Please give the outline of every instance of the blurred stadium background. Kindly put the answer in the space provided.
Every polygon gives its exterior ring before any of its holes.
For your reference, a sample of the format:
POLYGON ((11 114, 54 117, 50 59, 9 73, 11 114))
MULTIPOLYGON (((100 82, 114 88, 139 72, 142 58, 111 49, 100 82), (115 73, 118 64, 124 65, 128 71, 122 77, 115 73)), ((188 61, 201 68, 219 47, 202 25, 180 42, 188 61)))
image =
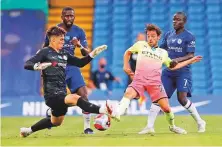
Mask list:
MULTIPOLYGON (((45 115, 46 107, 41 96, 41 81, 39 72, 34 72, 23 70, 24 61, 36 53, 36 51, 43 45, 45 31, 50 27, 60 22, 61 9, 65 6, 72 6, 75 10, 76 18, 74 23, 80 26, 85 30, 89 47, 93 48, 104 43, 108 45, 109 49, 81 70, 87 84, 90 77, 90 72, 96 70, 99 58, 104 56, 108 61, 108 68, 112 71, 115 76, 121 77, 122 81, 120 84, 113 83, 113 94, 108 96, 105 92, 99 90, 95 90, 89 95, 89 99, 98 104, 103 104, 107 98, 114 100, 120 100, 127 84, 128 78, 122 69, 123 63, 122 59, 125 50, 135 42, 136 35, 140 32, 144 32, 145 23, 152 23, 156 24, 165 32, 172 28, 172 17, 175 12, 179 11, 183 11, 187 13, 188 19, 186 26, 196 37, 196 54, 204 56, 203 61, 192 66, 193 88, 193 96, 192 100, 198 107, 200 114, 215 114, 222 115, 222 110, 221 106, 222 102, 222 38, 222 0, 48 0, 18 0, 1 0, 1 92, 1 112, 2 116, 40 116, 45 115)), ((132 102, 131 107, 128 111, 128 114, 135 115, 146 115, 148 111, 150 103, 149 99, 140 108, 135 100, 132 102)), ((69 109, 68 115, 81 114, 81 111, 74 107, 69 109)), ((171 105, 175 106, 179 105, 175 97, 171 99, 171 105)), ((187 111, 183 112, 177 109, 174 110, 180 114, 187 114, 187 111)), ((78 48, 75 55, 80 56, 80 52, 78 48)))

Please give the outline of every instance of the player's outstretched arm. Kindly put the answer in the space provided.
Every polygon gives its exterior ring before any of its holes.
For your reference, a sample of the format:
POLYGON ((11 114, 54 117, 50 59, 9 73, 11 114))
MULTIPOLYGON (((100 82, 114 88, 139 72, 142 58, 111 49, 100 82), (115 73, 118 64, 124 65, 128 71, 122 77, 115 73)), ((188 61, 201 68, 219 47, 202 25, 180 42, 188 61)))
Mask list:
POLYGON ((201 61, 203 57, 201 56, 196 56, 190 59, 179 63, 174 63, 176 62, 172 60, 169 67, 170 70, 176 70, 188 65, 191 64, 198 62, 200 62, 201 61))
POLYGON ((131 70, 129 62, 131 54, 132 54, 131 51, 127 50, 126 50, 124 54, 124 62, 123 69, 126 73, 126 74, 130 76, 131 80, 132 78, 133 80, 134 72, 131 71, 133 70, 131 70))
POLYGON ((174 61, 181 62, 188 60, 194 57, 194 53, 192 52, 191 52, 186 55, 185 56, 173 59, 174 61))
POLYGON ((24 68, 28 70, 43 70, 52 65, 52 63, 47 62, 43 62, 44 57, 46 52, 46 50, 40 50, 35 54, 37 55, 35 55, 25 62, 24 68))
POLYGON ((93 51, 89 53, 90 54, 82 58, 80 58, 74 57, 68 54, 68 61, 67 59, 68 64, 69 64, 79 67, 84 67, 86 65, 94 58, 105 50, 107 49, 107 45, 103 45, 99 46, 93 50, 93 51))

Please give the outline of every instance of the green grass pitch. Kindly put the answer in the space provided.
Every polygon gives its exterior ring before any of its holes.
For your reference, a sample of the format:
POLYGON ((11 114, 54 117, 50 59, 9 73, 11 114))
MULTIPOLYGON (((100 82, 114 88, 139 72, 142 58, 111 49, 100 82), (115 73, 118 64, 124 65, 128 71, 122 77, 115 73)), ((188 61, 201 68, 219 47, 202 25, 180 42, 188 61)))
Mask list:
POLYGON ((182 127, 188 131, 188 135, 180 135, 169 132, 167 124, 164 116, 159 116, 156 122, 155 129, 156 133, 154 136, 148 135, 138 135, 137 133, 145 126, 146 122, 147 116, 125 116, 121 117, 121 122, 116 122, 112 121, 110 129, 103 132, 98 131, 93 135, 86 135, 82 134, 83 128, 83 120, 81 116, 72 116, 66 117, 64 122, 62 126, 48 130, 43 130, 35 133, 31 135, 26 138, 19 138, 19 127, 27 127, 38 121, 41 117, 1 117, 1 145, 4 146, 72 146, 157 146, 155 145, 162 146, 222 146, 222 116, 218 115, 207 116, 203 116, 207 123, 207 131, 201 134, 197 132, 197 128, 196 124, 193 119, 189 116, 176 116, 176 124, 181 127, 182 127))

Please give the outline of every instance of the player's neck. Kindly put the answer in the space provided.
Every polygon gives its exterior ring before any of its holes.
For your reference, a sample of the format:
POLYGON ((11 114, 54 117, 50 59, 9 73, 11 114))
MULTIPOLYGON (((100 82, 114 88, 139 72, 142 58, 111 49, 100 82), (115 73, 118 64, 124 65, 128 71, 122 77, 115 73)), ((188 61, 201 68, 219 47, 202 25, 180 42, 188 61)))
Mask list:
POLYGON ((48 46, 57 52, 59 52, 59 50, 56 45, 55 45, 51 43, 52 44, 48 44, 50 45, 48 46))
POLYGON ((186 28, 180 28, 182 29, 175 30, 176 34, 178 34, 182 33, 185 29, 186 28))
POLYGON ((61 26, 64 30, 65 28, 65 32, 66 30, 67 32, 71 30, 70 29, 73 27, 68 27, 70 28, 66 27, 66 26, 63 22, 61 26))

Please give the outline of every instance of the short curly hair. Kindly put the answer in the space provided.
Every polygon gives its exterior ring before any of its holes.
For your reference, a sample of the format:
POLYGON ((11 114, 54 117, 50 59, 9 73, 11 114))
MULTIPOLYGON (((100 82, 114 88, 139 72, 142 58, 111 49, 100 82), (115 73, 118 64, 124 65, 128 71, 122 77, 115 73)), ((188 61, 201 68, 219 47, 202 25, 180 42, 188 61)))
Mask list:
POLYGON ((147 33, 147 31, 156 31, 156 32, 159 37, 162 33, 161 30, 157 25, 151 24, 147 24, 145 30, 146 35, 147 33))
POLYGON ((49 39, 51 36, 56 36, 65 35, 66 33, 66 32, 63 28, 56 26, 52 26, 54 27, 49 28, 46 34, 49 39))

